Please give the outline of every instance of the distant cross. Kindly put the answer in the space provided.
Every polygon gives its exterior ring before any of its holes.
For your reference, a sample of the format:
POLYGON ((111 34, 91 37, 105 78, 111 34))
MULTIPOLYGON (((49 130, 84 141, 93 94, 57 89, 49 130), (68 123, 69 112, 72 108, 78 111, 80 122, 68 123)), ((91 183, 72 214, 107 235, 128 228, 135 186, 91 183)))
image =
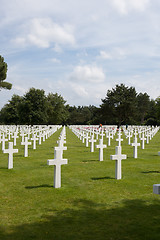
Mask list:
POLYGON ((31 139, 32 141, 33 139, 33 149, 36 149, 36 141, 39 139, 35 136, 37 135, 35 133, 31 139))
POLYGON ((111 139, 112 137, 111 132, 108 132, 108 137, 107 135, 108 141, 108 146, 112 145, 111 144, 111 139))
POLYGON ((20 138, 16 135, 18 135, 18 132, 14 132, 13 136, 12 137, 14 140, 14 146, 16 146, 16 142, 17 138, 20 138))
POLYGON ((55 147, 54 153, 55 153, 54 159, 49 159, 47 162, 48 165, 54 165, 54 188, 60 188, 61 186, 61 165, 67 164, 68 162, 68 160, 67 159, 63 159, 63 150, 67 150, 67 147, 55 147))
POLYGON ((130 130, 127 135, 128 141, 128 145, 132 144, 131 143, 132 132, 130 130))
POLYGON ((96 148, 99 148, 99 161, 103 161, 103 148, 106 148, 108 146, 103 144, 103 139, 100 139, 99 141, 99 145, 96 145, 96 148))
POLYGON ((28 142, 28 137, 25 137, 25 138, 24 142, 20 142, 22 143, 20 144, 25 146, 24 151, 24 157, 28 157, 28 146, 31 145, 31 142, 28 142))
POLYGON ((140 146, 140 143, 137 142, 137 138, 135 135, 134 142, 135 143, 131 143, 131 147, 132 145, 134 147, 133 156, 135 158, 137 158, 137 147, 140 146))
POLYGON ((103 128, 100 134, 101 139, 103 139, 103 135, 104 137, 105 135, 103 131, 103 128))
POLYGON ((144 133, 143 131, 142 136, 140 139, 142 143, 141 146, 142 149, 146 148, 144 147, 146 138, 145 139, 144 133))
POLYGON ((8 169, 12 169, 13 167, 13 153, 18 153, 18 149, 13 149, 13 142, 9 142, 8 145, 8 149, 4 149, 3 152, 4 153, 8 153, 9 154, 8 157, 8 169))
POLYGON ((88 147, 88 142, 90 138, 88 132, 87 132, 85 137, 86 141, 86 147, 88 147))
POLYGON ((6 140, 4 133, 1 139, 2 145, 2 152, 5 148, 5 142, 9 140, 7 138, 6 140))
POLYGON ((121 146, 116 146, 116 151, 115 155, 111 155, 110 158, 112 160, 116 160, 115 169, 115 177, 116 179, 120 179, 122 178, 121 169, 121 160, 126 159, 127 157, 127 155, 121 154, 121 146))
POLYGON ((146 137, 146 143, 149 144, 150 134, 147 130, 146 137))
POLYGON ((90 140, 88 141, 91 143, 91 147, 90 151, 93 152, 94 152, 94 142, 96 142, 96 139, 94 139, 94 135, 92 135, 90 140))
POLYGON ((95 132, 96 136, 96 140, 98 140, 98 138, 99 132, 97 131, 95 132))
POLYGON ((85 141, 85 133, 86 132, 82 131, 82 143, 86 142, 85 141))
POLYGON ((38 135, 39 141, 39 145, 41 145, 42 135, 43 137, 42 132, 39 132, 39 137, 38 135))
POLYGON ((121 137, 122 133, 120 131, 120 129, 118 133, 118 138, 115 140, 118 141, 118 146, 121 146, 121 141, 123 141, 123 139, 121 137))
POLYGON ((22 131, 20 135, 22 137, 22 141, 20 142, 24 142, 24 138, 26 134, 22 131))
POLYGON ((8 136, 8 140, 10 140, 12 134, 11 133, 9 129, 8 136))

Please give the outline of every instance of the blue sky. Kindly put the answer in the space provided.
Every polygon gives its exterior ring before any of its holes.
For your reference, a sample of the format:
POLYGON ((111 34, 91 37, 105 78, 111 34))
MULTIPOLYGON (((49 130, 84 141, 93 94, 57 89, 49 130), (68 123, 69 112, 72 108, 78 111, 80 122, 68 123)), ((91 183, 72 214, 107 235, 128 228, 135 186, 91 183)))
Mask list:
POLYGON ((117 0, 67 0, 0 0, 1 11, 0 18, 0 55, 3 56, 8 65, 7 81, 11 82, 13 85, 12 91, 1 90, 0 95, 0 109, 11 98, 13 94, 23 95, 32 87, 44 89, 47 95, 50 92, 61 94, 69 105, 94 105, 99 106, 101 103, 101 99, 105 97, 108 89, 114 88, 116 84, 124 83, 127 86, 134 86, 137 92, 146 92, 150 97, 154 99, 160 96, 160 0, 117 0))

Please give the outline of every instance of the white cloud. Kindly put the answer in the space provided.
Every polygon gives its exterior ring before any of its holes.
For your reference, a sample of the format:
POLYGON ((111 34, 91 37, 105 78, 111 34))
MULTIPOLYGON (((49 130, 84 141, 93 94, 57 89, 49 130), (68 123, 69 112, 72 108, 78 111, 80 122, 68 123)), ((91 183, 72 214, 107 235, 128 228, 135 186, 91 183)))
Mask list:
POLYGON ((51 61, 51 62, 56 63, 60 63, 61 61, 60 60, 56 58, 52 58, 51 61))
POLYGON ((16 85, 15 86, 14 84, 13 89, 17 90, 22 94, 26 94, 24 93, 28 90, 20 86, 16 85))
POLYGON ((129 11, 134 10, 140 11, 144 11, 145 9, 148 5, 150 1, 151 0, 112 0, 112 3, 113 5, 117 10, 119 12, 122 14, 127 14, 129 11))
POLYGON ((34 45, 38 47, 44 48, 48 48, 49 47, 53 44, 55 45, 55 49, 57 45, 67 45, 65 44, 73 45, 75 44, 75 40, 73 32, 73 26, 66 24, 61 25, 54 22, 49 18, 35 18, 31 20, 30 20, 28 24, 26 24, 22 27, 23 29, 23 33, 15 39, 16 44, 34 45))
POLYGON ((100 56, 99 57, 103 59, 113 59, 113 58, 112 54, 104 51, 100 51, 100 56))
POLYGON ((119 49, 118 47, 113 49, 109 52, 105 51, 100 51, 100 56, 99 54, 98 58, 109 60, 116 59, 124 59, 127 55, 128 53, 126 49, 120 48, 119 49))
POLYGON ((80 81, 89 82, 96 83, 103 82, 105 79, 105 75, 102 68, 98 68, 100 67, 85 65, 87 66, 76 66, 70 77, 71 80, 77 81, 82 82, 80 81))
POLYGON ((70 86, 72 89, 78 96, 83 97, 87 97, 88 96, 88 92, 86 90, 84 86, 78 84, 72 83, 70 83, 70 86))
POLYGON ((62 53, 63 52, 61 47, 56 43, 53 49, 54 51, 58 53, 62 53))

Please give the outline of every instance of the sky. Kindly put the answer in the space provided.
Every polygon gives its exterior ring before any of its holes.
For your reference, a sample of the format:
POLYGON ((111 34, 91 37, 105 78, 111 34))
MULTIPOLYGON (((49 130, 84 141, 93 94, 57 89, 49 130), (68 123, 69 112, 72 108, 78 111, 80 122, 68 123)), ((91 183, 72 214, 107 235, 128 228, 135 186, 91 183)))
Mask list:
POLYGON ((147 93, 151 99, 155 99, 160 96, 160 0, 44 0, 0 0, 1 11, 0 18, 0 55, 4 57, 4 61, 8 64, 7 81, 13 84, 12 90, 0 90, 0 108, 2 108, 14 94, 22 96, 31 88, 44 89, 46 95, 51 92, 60 94, 70 105, 81 106, 93 105, 98 106, 103 102, 100 100, 105 98, 107 91, 122 83, 129 87, 135 87, 137 93, 147 93))

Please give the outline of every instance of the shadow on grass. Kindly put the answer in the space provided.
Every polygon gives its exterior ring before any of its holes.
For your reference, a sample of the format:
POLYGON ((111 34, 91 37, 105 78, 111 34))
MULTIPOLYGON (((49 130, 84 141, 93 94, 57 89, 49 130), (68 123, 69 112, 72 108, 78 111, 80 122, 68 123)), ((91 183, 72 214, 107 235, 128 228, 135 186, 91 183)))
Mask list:
POLYGON ((112 179, 116 179, 108 176, 105 177, 95 178, 90 178, 93 180, 99 180, 112 179))
POLYGON ((140 172, 143 173, 147 174, 152 173, 160 173, 160 171, 147 171, 145 172, 140 172))
POLYGON ((35 186, 27 186, 24 188, 29 189, 43 188, 53 188, 53 186, 52 185, 44 184, 43 185, 35 186))
POLYGON ((156 200, 151 204, 149 205, 144 201, 138 199, 134 200, 126 200, 119 206, 108 210, 106 206, 94 202, 81 199, 75 202, 73 202, 72 208, 65 209, 60 211, 56 210, 51 211, 46 209, 47 213, 40 218, 37 222, 20 225, 15 227, 13 225, 10 229, 4 228, 0 228, 0 239, 7 240, 53 240, 51 239, 60 240, 128 240, 160 240, 160 201, 156 200))
POLYGON ((98 160, 84 160, 81 162, 86 163, 98 162, 98 160))

